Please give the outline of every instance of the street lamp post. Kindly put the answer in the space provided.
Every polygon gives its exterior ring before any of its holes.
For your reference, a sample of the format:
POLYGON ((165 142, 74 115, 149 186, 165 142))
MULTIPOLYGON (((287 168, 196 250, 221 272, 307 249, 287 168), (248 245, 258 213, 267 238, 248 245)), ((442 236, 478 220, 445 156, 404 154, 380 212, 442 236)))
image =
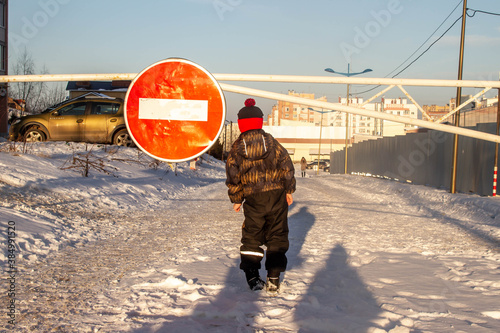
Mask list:
POLYGON ((318 162, 317 171, 317 175, 319 175, 320 164, 321 156, 321 148, 322 130, 323 116, 323 112, 321 112, 320 123, 320 132, 319 139, 318 156, 318 162))
MULTIPOLYGON (((362 74, 373 71, 371 70, 373 69, 366 69, 361 72, 357 72, 353 73, 350 72, 350 65, 348 62, 348 69, 347 73, 339 72, 335 71, 331 68, 327 68, 324 70, 330 73, 331 73, 343 75, 348 77, 360 74, 362 74)), ((349 113, 346 113, 346 128, 345 149, 345 168, 344 173, 347 174, 347 158, 348 154, 347 152, 348 148, 349 132, 349 113)), ((347 86, 347 92, 346 105, 349 106, 349 94, 350 96, 349 89, 350 85, 348 83, 347 86)))
POLYGON ((307 108, 310 110, 316 112, 321 113, 320 128, 319 142, 318 153, 318 159, 317 176, 319 173, 319 169, 321 153, 321 147, 322 133, 323 113, 333 112, 333 110, 331 111, 315 110, 312 108, 307 108))

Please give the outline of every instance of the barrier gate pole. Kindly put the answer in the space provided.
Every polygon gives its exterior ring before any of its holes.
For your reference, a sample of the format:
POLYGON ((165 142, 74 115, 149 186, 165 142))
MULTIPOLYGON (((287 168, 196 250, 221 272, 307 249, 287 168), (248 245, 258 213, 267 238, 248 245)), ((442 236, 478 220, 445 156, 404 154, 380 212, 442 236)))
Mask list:
MULTIPOLYGON (((492 196, 496 196, 497 181, 498 161, 498 154, 499 144, 495 142, 495 150, 494 165, 493 186, 493 191, 492 196)), ((500 125, 500 89, 498 89, 497 104, 497 118, 496 135, 499 135, 500 125)))

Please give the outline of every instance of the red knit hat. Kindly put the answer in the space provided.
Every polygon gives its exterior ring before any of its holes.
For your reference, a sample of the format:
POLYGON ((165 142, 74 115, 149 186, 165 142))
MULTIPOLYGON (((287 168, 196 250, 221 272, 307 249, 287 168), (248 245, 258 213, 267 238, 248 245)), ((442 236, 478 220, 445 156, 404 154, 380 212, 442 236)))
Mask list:
POLYGON ((238 122, 239 128, 242 133, 250 130, 257 129, 262 129, 263 123, 263 113, 260 108, 255 106, 255 99, 250 98, 245 101, 245 106, 238 113, 238 122))

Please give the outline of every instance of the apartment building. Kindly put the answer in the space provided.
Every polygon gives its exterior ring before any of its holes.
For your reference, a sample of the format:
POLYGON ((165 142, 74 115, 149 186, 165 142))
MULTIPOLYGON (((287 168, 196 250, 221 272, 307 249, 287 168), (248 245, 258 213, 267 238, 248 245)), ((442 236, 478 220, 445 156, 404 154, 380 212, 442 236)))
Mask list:
MULTIPOLYGON (((460 110, 460 126, 474 126, 478 123, 497 122, 498 104, 498 95, 494 97, 488 97, 482 96, 477 98, 460 110)), ((456 108, 456 98, 451 98, 449 104, 444 106, 434 105, 425 105, 422 107, 425 112, 427 112, 434 121, 448 114, 456 108)), ((461 97, 461 104, 471 99, 473 95, 466 95, 461 97)), ((454 124, 454 116, 451 116, 444 120, 454 124)))
POLYGON ((434 105, 423 105, 422 108, 429 116, 433 121, 437 120, 449 113, 451 110, 449 103, 445 106, 441 106, 433 104, 434 105))
MULTIPOLYGON (((319 125, 321 118, 321 114, 310 110, 308 106, 282 101, 277 101, 277 104, 273 106, 271 113, 268 118, 266 125, 273 126, 280 126, 282 121, 282 120, 295 121, 306 123, 311 123, 319 125)), ((325 96, 316 99, 314 93, 298 93, 292 90, 288 90, 288 95, 308 99, 314 99, 320 101, 327 101, 325 96)), ((325 117, 322 124, 326 125, 327 121, 325 117)))
MULTIPOLYGON (((420 119, 422 118, 417 107, 413 104, 408 102, 408 100, 404 98, 382 98, 380 111, 386 113, 390 113, 394 115, 403 116, 415 119, 420 119)), ((379 127, 375 129, 377 133, 382 136, 387 136, 404 135, 407 131, 415 129, 415 126, 407 124, 397 123, 389 121, 384 120, 379 123, 379 127)))
MULTIPOLYGON (((347 137, 348 144, 354 142, 386 136, 403 135, 413 126, 382 120, 372 117, 350 114, 341 111, 329 110, 325 113, 312 111, 308 106, 279 101, 273 107, 264 129, 274 135, 288 150, 294 160, 299 160, 303 155, 308 160, 319 157, 324 158, 329 157, 329 152, 344 149, 347 137), (349 125, 346 130, 347 117, 349 125)), ((358 107, 368 110, 388 113, 415 118, 419 116, 418 108, 403 98, 391 99, 384 98, 381 102, 363 104, 363 98, 351 97, 349 101, 349 106, 358 107)), ((299 93, 289 90, 288 95, 317 100, 327 101, 326 97, 315 98, 315 94, 299 93)), ((347 105, 347 98, 339 97, 337 105, 347 105)))

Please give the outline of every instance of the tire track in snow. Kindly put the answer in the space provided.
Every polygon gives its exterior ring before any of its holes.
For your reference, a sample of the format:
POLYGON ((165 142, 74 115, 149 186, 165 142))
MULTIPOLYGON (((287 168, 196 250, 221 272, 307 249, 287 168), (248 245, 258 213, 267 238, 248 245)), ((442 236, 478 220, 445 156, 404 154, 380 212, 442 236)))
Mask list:
MULTIPOLYGON (((220 204, 213 205, 212 212, 206 210, 200 200, 217 202, 210 190, 214 184, 186 196, 164 202, 160 210, 152 212, 134 212, 125 217, 114 218, 114 228, 118 228, 120 232, 111 237, 77 247, 69 246, 58 252, 45 258, 41 263, 23 266, 18 277, 20 298, 17 309, 21 312, 17 318, 17 330, 22 331, 49 331, 54 330, 88 332, 101 328, 102 315, 110 314, 114 317, 127 318, 122 303, 113 308, 106 304, 107 294, 111 291, 120 292, 121 281, 131 277, 138 281, 143 281, 140 272, 148 272, 147 276, 161 269, 162 263, 180 263, 185 253, 193 249, 193 244, 199 247, 203 242, 218 242, 213 236, 203 237, 203 231, 212 227, 217 227, 212 220, 206 224, 197 223, 200 218, 211 218, 220 208, 220 204)), ((238 232, 239 228, 238 224, 233 232, 238 232)))

